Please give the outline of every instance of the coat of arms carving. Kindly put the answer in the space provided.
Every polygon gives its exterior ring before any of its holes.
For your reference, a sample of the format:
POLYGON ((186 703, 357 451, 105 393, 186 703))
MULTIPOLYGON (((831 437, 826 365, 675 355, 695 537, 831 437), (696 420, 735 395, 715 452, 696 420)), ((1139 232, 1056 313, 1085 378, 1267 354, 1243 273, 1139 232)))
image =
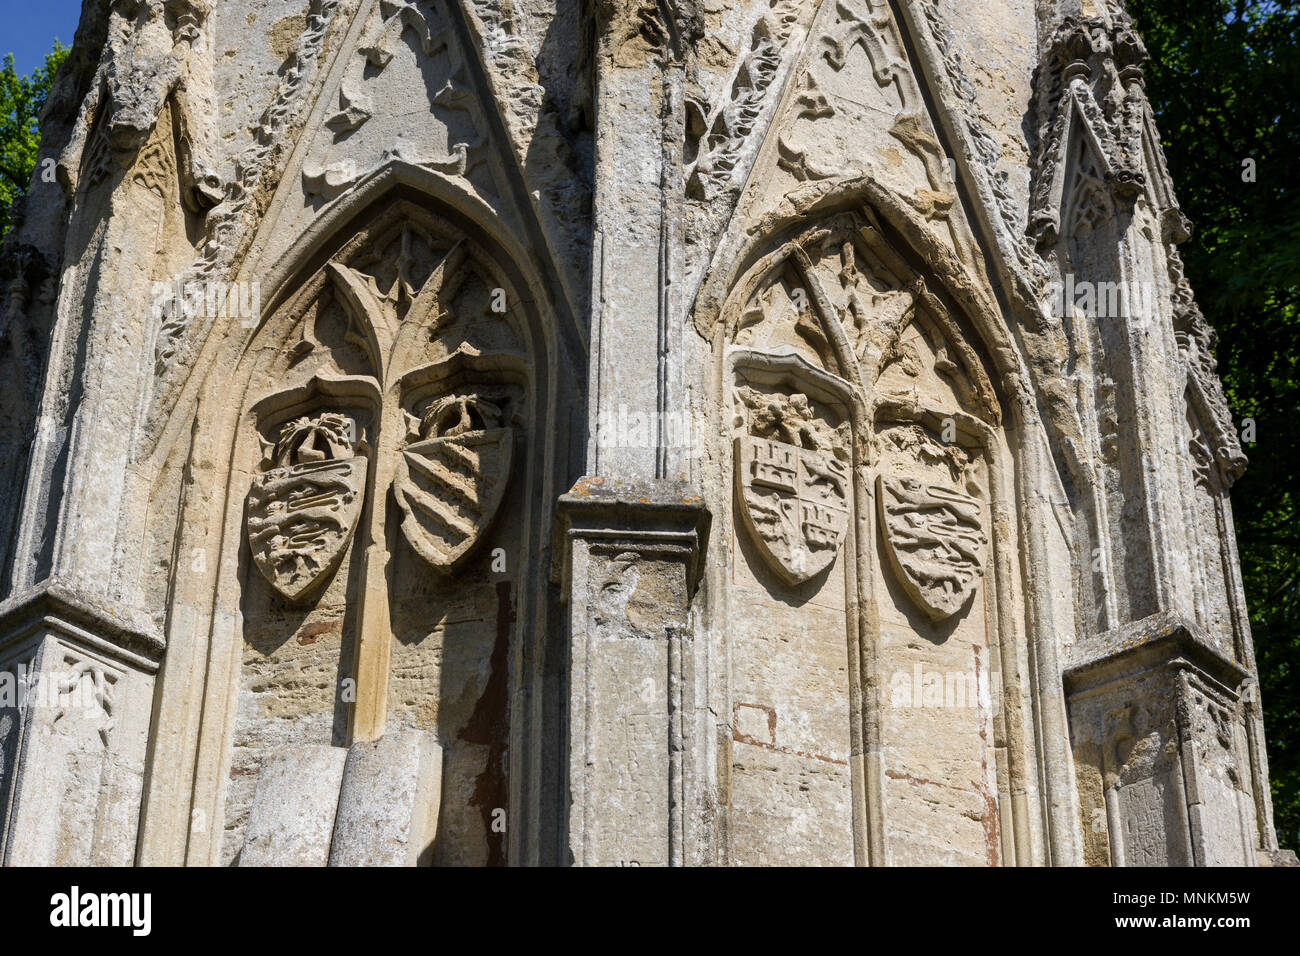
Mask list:
POLYGON ((395 496, 403 514, 402 529, 407 541, 421 557, 437 569, 449 572, 460 566, 482 540, 499 510, 512 469, 514 434, 501 407, 481 395, 448 395, 431 402, 414 429, 416 439, 404 447, 396 469, 395 496))
POLYGON ((981 523, 981 501, 959 490, 911 477, 878 476, 879 511, 885 545, 897 577, 909 597, 936 623, 952 616, 966 605, 984 572, 987 538, 981 523))
POLYGON ((296 418, 282 426, 270 457, 271 467, 255 477, 247 498, 246 528, 254 562, 266 579, 284 597, 293 602, 312 592, 338 568, 361 515, 367 470, 367 458, 355 454, 355 423, 344 414, 327 413, 296 418))
POLYGON ((765 393, 746 386, 738 389, 737 395, 748 411, 749 433, 735 438, 737 489, 745 524, 774 571, 788 584, 798 585, 825 571, 836 558, 848 528, 850 482, 845 425, 837 430, 817 417, 807 396, 797 392, 788 395, 765 393))

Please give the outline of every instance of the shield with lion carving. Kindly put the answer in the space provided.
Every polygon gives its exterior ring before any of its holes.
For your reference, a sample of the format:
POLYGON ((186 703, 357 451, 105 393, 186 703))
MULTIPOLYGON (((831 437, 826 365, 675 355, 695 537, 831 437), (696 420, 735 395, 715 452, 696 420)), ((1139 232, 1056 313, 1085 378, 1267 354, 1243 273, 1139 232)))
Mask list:
POLYGON ((935 622, 949 618, 966 605, 983 574, 987 539, 981 523, 981 505, 979 500, 958 490, 910 478, 888 478, 882 475, 878 479, 879 512, 885 546, 898 579, 911 599, 935 622))
POLYGON ((346 459, 311 461, 271 470, 255 477, 248 496, 246 527, 254 562, 273 587, 290 602, 309 593, 338 567, 360 517, 367 466, 364 456, 346 459))
POLYGON ((338 568, 358 522, 364 500, 367 458, 355 455, 356 424, 344 414, 327 412, 295 419, 282 425, 273 446, 268 443, 267 470, 254 478, 247 499, 245 525, 255 565, 278 592, 292 602, 312 592, 338 568))

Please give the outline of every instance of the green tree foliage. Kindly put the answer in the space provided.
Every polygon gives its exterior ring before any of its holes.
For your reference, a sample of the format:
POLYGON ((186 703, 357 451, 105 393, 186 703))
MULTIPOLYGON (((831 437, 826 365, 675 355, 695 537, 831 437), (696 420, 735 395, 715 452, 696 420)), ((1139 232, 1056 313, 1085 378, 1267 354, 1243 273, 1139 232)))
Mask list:
POLYGON ((1300 847, 1300 210, 1297 206, 1300 159, 1300 0, 1130 0, 1128 6, 1151 54, 1146 81, 1182 206, 1195 231, 1182 248, 1188 276, 1204 313, 1219 333, 1218 358, 1230 404, 1239 422, 1249 418, 1256 422, 1256 443, 1245 446, 1252 464, 1231 495, 1260 674, 1277 830, 1282 846, 1300 847))
POLYGON ((29 76, 20 76, 16 73, 12 54, 6 54, 0 74, 0 238, 7 232, 10 222, 10 208, 14 201, 26 193, 35 166, 39 141, 38 121, 54 76, 70 51, 56 39, 52 51, 46 55, 44 66, 36 68, 29 76))

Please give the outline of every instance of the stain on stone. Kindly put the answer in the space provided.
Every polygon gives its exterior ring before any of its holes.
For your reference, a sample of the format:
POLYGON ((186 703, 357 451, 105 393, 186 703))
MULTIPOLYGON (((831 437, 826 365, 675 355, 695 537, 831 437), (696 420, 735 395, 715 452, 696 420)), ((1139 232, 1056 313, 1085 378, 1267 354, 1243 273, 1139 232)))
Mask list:
POLYGON ((276 22, 269 31, 269 43, 273 56, 282 62, 287 60, 293 49, 294 44, 306 29, 307 23, 307 16, 305 12, 286 17, 276 22))
POLYGON ((984 811, 980 822, 983 830, 986 856, 986 860, 989 866, 999 866, 999 847, 997 802, 996 798, 988 786, 988 734, 989 716, 984 705, 984 700, 978 689, 983 687, 982 679, 980 647, 974 645, 973 650, 976 681, 979 728, 979 736, 981 743, 981 774, 979 783, 971 782, 984 804, 984 811))
POLYGON ((984 811, 980 821, 983 830, 987 864, 992 867, 999 865, 999 857, 997 815, 997 802, 986 786, 975 784, 972 780, 972 785, 984 804, 984 811))
POLYGON ((330 632, 335 627, 336 621, 318 621, 305 624, 295 636, 296 642, 300 645, 304 646, 316 643, 322 635, 330 632))
POLYGON ((506 766, 508 738, 508 652, 511 628, 516 618, 511 596, 511 583, 507 581, 496 582, 497 602, 496 636, 489 664, 489 678, 468 722, 458 735, 459 739, 488 747, 484 770, 478 776, 469 805, 478 807, 483 820, 488 853, 487 866, 505 866, 505 833, 494 831, 494 812, 499 809, 505 811, 508 805, 507 771, 506 766))
POLYGON ((936 786, 961 791, 961 787, 941 781, 913 775, 906 772, 887 768, 884 774, 890 779, 905 782, 914 786, 936 786))

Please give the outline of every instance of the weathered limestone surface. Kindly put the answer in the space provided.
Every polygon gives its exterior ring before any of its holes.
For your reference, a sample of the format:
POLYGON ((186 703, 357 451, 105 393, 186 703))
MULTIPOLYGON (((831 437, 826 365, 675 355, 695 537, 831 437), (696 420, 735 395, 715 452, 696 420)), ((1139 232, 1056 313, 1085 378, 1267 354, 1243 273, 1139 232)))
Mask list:
POLYGON ((1144 50, 1119 0, 90 0, 46 113, 38 172, 0 262, 0 855, 7 864, 370 865, 1277 865, 1259 695, 1228 494, 1246 462, 1177 248, 1187 236, 1143 85, 1144 50))
POLYGON ((342 749, 323 746, 297 747, 267 755, 263 760, 238 862, 242 866, 324 866, 329 859, 339 790, 346 754, 342 749))
POLYGON ((410 731, 354 744, 348 754, 340 791, 329 865, 402 866, 427 864, 434 859, 442 780, 442 748, 432 734, 410 731))

